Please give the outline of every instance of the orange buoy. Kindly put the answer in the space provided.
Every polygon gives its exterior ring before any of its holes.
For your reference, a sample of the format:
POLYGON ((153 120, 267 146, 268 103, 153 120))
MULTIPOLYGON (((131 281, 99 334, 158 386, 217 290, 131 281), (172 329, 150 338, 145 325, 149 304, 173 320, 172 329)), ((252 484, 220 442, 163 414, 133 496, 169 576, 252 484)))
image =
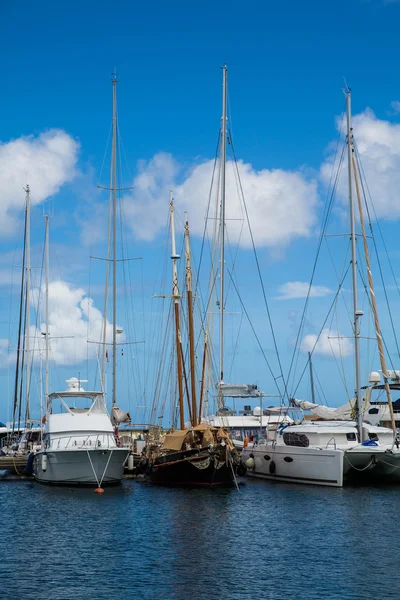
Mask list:
POLYGON ((102 494, 104 493, 104 489, 100 487, 99 487, 95 489, 94 488, 94 493, 102 494))

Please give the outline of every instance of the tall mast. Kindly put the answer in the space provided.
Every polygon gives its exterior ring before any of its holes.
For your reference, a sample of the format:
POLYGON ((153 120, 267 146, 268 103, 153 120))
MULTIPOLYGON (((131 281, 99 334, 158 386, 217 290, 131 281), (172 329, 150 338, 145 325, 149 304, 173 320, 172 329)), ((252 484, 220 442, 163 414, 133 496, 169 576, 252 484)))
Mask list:
POLYGON ((26 281, 26 299, 25 297, 26 306, 25 317, 26 315, 25 326, 25 331, 26 371, 25 389, 26 409, 26 426, 29 427, 30 413, 30 342, 30 297, 31 275, 31 259, 30 255, 31 251, 31 214, 30 191, 28 183, 25 189, 26 195, 26 281))
MULTIPOLYGON (((222 105, 221 138, 221 154, 220 158, 221 166, 221 197, 220 220, 220 304, 219 308, 220 316, 220 337, 219 342, 220 350, 219 363, 220 371, 219 375, 220 383, 224 381, 224 297, 225 293, 224 289, 225 269, 225 201, 226 192, 225 189, 226 167, 227 109, 227 65, 222 67, 223 74, 222 105)), ((219 392, 219 408, 223 407, 223 396, 221 390, 219 392)))
POLYGON ((375 329, 382 373, 384 380, 384 384, 387 397, 393 433, 395 438, 397 437, 397 429, 396 427, 390 388, 388 380, 388 375, 385 355, 376 300, 374 284, 371 267, 367 238, 364 221, 362 204, 355 157, 353 152, 352 161, 354 176, 360 219, 361 230, 363 239, 364 250, 370 291, 370 296, 375 325, 375 329))
POLYGON ((195 348, 194 333, 193 310, 192 274, 191 259, 189 225, 187 215, 185 213, 185 247, 186 269, 186 277, 187 297, 188 313, 189 335, 190 367, 191 384, 192 426, 194 427, 198 424, 197 417, 196 381, 195 364, 195 348))
POLYGON ((45 215, 45 400, 46 414, 49 408, 48 404, 49 388, 49 219, 48 215, 45 215))
POLYGON ((117 292, 117 229, 117 162, 116 158, 117 150, 117 94, 116 89, 117 79, 115 74, 112 80, 113 90, 113 107, 112 130, 112 192, 113 246, 113 331, 113 338, 112 342, 113 350, 112 394, 112 405, 116 407, 116 370, 117 348, 117 292))
POLYGON ((180 298, 177 265, 177 261, 180 257, 176 252, 175 231, 174 208, 174 204, 171 190, 170 195, 170 209, 171 231, 171 248, 172 252, 171 256, 173 268, 173 294, 174 304, 175 322, 176 344, 177 368, 178 391, 179 401, 180 430, 185 429, 184 422, 183 386, 182 380, 183 374, 183 369, 181 343, 181 338, 179 312, 179 302, 180 298))
POLYGON ((355 210, 353 192, 352 156, 354 151, 353 136, 351 124, 351 92, 348 87, 345 93, 346 98, 347 118, 347 139, 348 161, 348 189, 350 210, 351 232, 351 252, 352 274, 353 303, 354 335, 355 381, 356 407, 356 418, 358 431, 360 440, 362 443, 362 405, 360 375, 360 338, 359 319, 363 313, 358 308, 357 281, 357 258, 355 210))

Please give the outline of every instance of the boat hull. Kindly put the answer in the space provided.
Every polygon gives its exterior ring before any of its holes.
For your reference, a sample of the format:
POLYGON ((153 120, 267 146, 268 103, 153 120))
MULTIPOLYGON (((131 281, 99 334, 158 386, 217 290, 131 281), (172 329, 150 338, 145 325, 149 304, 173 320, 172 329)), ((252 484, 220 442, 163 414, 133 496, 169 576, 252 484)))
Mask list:
POLYGON ((46 484, 84 486, 99 486, 116 484, 121 482, 124 471, 124 464, 130 451, 122 448, 102 449, 91 449, 61 450, 38 452, 35 456, 33 462, 33 476, 37 482, 46 484), (43 455, 46 455, 46 470, 43 469, 43 455))
POLYGON ((244 448, 242 452, 242 461, 248 466, 247 475, 251 477, 288 482, 337 487, 343 487, 343 464, 344 452, 336 449, 326 449, 276 446, 267 444, 258 446, 244 448), (254 462, 254 467, 249 467, 247 461, 252 458, 254 462))
POLYGON ((206 486, 211 487, 221 485, 232 485, 234 482, 234 475, 233 468, 229 462, 209 453, 198 453, 187 456, 188 452, 176 452, 155 459, 151 465, 150 478, 151 482, 158 485, 181 486, 206 486))
POLYGON ((380 447, 370 447, 358 447, 345 453, 345 480, 349 483, 400 483, 400 452, 397 448, 393 450, 380 447))

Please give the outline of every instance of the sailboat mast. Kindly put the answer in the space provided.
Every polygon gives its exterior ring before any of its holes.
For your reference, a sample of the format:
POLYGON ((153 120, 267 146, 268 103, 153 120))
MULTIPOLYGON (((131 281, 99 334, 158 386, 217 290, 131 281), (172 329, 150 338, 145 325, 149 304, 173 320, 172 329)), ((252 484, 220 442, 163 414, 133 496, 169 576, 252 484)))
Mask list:
POLYGON ((112 203, 113 213, 112 217, 113 221, 113 256, 112 260, 113 264, 113 336, 112 340, 113 352, 112 393, 112 406, 116 407, 116 371, 117 349, 117 261, 117 174, 117 161, 116 157, 117 151, 117 94, 116 89, 117 79, 115 74, 112 80, 113 90, 113 106, 112 129, 112 195, 113 201, 112 203))
POLYGON ((195 349, 194 332, 193 309, 192 275, 189 225, 187 215, 185 214, 185 248, 186 270, 187 303, 188 307, 189 340, 190 366, 191 386, 192 426, 195 427, 198 423, 197 418, 196 378, 195 367, 195 349))
POLYGON ((48 404, 49 388, 49 216, 45 214, 45 400, 46 414, 49 408, 48 404))
MULTIPOLYGON (((225 187, 226 181, 226 148, 227 126, 227 66, 222 66, 223 76, 221 136, 221 154, 220 158, 221 168, 221 195, 220 218, 220 302, 219 309, 220 315, 219 350, 220 384, 224 379, 224 300, 225 292, 224 288, 225 282, 225 215, 226 193, 225 187)), ((223 396, 221 390, 219 392, 219 408, 223 407, 223 396)))
POLYGON ((380 325, 373 278, 372 273, 369 251, 365 227, 361 197, 358 179, 357 168, 355 158, 353 153, 352 161, 358 205, 360 219, 360 223, 363 240, 365 257, 370 291, 371 304, 374 318, 375 329, 382 373, 384 380, 384 384, 387 397, 393 433, 396 438, 397 435, 397 431, 394 414, 390 386, 388 380, 388 375, 385 355, 380 325))
POLYGON ((176 344, 177 366, 177 372, 179 404, 180 430, 185 429, 184 422, 183 386, 182 378, 183 376, 183 368, 181 344, 180 319, 179 316, 179 302, 180 298, 177 265, 177 261, 180 257, 176 252, 175 232, 174 205, 171 190, 170 195, 170 209, 171 231, 171 244, 172 254, 171 254, 173 269, 173 292, 174 306, 175 322, 176 344))
POLYGON ((25 187, 26 197, 26 293, 25 300, 26 304, 25 319, 25 331, 26 373, 25 388, 26 410, 26 427, 29 427, 30 413, 30 366, 31 362, 30 357, 30 298, 31 276, 31 213, 30 190, 29 184, 25 187))
POLYGON ((346 99, 347 127, 348 172, 348 189, 350 210, 351 232, 351 252, 352 274, 353 312, 354 326, 354 347, 355 369, 356 418, 360 441, 362 442, 362 405, 360 375, 360 336, 359 319, 363 314, 358 308, 357 279, 357 262, 356 231, 355 210, 353 194, 353 188, 352 157, 354 151, 352 127, 351 126, 351 92, 348 88, 345 93, 346 99))

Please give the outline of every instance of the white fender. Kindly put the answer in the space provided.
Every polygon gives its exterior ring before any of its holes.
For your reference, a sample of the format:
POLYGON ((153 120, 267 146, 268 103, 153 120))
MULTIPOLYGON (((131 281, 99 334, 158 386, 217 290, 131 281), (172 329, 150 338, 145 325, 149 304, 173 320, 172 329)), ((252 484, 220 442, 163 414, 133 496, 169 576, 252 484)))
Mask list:
POLYGON ((44 471, 44 473, 47 469, 47 456, 48 455, 44 454, 42 456, 42 461, 41 465, 42 467, 42 471, 44 471))

